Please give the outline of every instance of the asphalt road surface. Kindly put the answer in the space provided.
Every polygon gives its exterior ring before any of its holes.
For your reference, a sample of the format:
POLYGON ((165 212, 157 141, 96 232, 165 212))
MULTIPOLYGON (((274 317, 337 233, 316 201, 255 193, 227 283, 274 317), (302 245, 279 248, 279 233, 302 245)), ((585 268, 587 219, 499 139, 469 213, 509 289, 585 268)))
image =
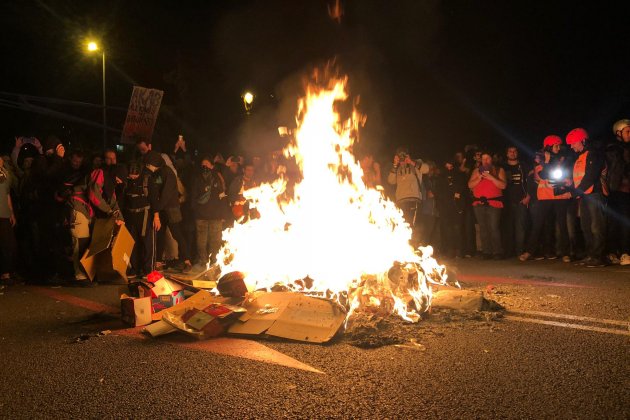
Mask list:
POLYGON ((342 337, 326 345, 230 337, 198 342, 177 334, 153 339, 123 325, 117 316, 118 286, 102 285, 91 288, 16 286, 0 290, 0 418, 276 418, 572 418, 630 418, 630 266, 587 269, 552 261, 520 263, 513 261, 488 262, 466 260, 447 262, 465 289, 481 290, 508 310, 499 317, 437 313, 420 322, 412 334, 418 344, 363 349, 350 344, 342 337), (97 335, 109 329, 111 334, 97 335))

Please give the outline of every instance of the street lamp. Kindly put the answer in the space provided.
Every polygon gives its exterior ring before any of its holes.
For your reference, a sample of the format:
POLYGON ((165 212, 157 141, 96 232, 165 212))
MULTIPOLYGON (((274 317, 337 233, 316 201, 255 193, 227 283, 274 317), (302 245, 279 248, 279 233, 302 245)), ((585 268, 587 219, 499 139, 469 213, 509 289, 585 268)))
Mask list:
POLYGON ((250 111, 251 111, 254 98, 254 94, 248 91, 244 93, 242 97, 245 109, 248 115, 250 111))
POLYGON ((103 149, 107 149, 107 127, 106 104, 106 60, 104 48, 100 48, 96 41, 89 41, 87 44, 87 48, 88 52, 93 52, 101 50, 102 56, 102 106, 103 140, 103 149))

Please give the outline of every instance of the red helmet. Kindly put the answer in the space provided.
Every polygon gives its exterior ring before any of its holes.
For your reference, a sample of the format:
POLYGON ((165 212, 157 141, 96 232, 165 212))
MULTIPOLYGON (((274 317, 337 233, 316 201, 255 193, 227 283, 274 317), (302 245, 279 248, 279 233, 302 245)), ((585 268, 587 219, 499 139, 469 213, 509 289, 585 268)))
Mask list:
POLYGON ((562 140, 559 136, 555 135, 549 135, 544 139, 543 146, 543 147, 552 146, 558 144, 556 145, 560 145, 562 144, 562 140))
POLYGON ((575 128, 568 133, 566 137, 566 142, 569 146, 570 145, 581 142, 581 141, 586 140, 590 137, 589 136, 586 130, 582 128, 575 128))

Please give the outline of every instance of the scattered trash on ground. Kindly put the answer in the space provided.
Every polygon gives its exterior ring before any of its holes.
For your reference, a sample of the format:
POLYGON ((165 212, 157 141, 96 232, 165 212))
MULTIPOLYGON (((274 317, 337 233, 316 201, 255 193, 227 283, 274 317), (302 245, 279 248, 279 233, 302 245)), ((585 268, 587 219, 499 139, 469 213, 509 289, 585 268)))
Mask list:
MULTIPOLYGON (((218 279, 219 271, 212 267, 199 273, 187 276, 164 274, 156 271, 147 276, 147 281, 132 282, 120 288, 121 315, 124 322, 132 326, 144 326, 143 332, 153 337, 179 332, 198 339, 206 339, 226 334, 236 335, 274 337, 306 342, 325 343, 337 336, 349 344, 364 348, 375 348, 388 345, 404 350, 425 351, 426 347, 419 342, 426 325, 407 322, 394 315, 367 311, 356 311, 347 319, 347 309, 332 299, 312 296, 279 288, 272 291, 248 291, 241 272, 231 272, 218 279)), ((434 290, 431 309, 421 317, 434 325, 457 321, 471 320, 489 323, 500 319, 502 307, 494 301, 485 298, 483 292, 467 291, 452 287, 439 286, 434 290)), ((487 295, 497 293, 493 286, 488 286, 487 295)), ((81 336, 79 342, 90 338, 81 336)))

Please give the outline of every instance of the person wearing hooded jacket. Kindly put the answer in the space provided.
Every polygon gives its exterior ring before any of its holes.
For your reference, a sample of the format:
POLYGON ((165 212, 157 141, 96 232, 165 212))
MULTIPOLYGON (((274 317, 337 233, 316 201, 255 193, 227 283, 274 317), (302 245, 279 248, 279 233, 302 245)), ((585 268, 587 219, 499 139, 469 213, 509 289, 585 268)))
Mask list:
POLYGON ((421 188, 423 175, 429 173, 429 166, 421 160, 412 160, 406 148, 399 147, 396 152, 393 159, 393 165, 387 177, 387 182, 391 185, 395 186, 395 200, 396 204, 401 210, 405 219, 412 229, 412 241, 418 242, 417 233, 417 224, 420 218, 420 211, 423 198, 421 188))
POLYGON ((192 190, 191 197, 196 228, 197 263, 205 266, 206 262, 216 262, 216 255, 222 245, 222 233, 226 216, 229 211, 225 182, 218 167, 214 165, 209 157, 203 157, 200 169, 195 175, 192 182, 192 190))
POLYGON ((148 192, 150 208, 154 228, 157 233, 156 248, 156 269, 162 268, 164 264, 161 260, 164 251, 165 233, 166 228, 170 229, 172 235, 178 245, 179 260, 183 263, 182 272, 189 272, 192 268, 189 254, 188 245, 185 240, 181 227, 182 216, 180 207, 176 176, 173 170, 165 164, 163 157, 158 152, 150 151, 144 156, 144 163, 147 170, 151 172, 148 183, 148 192))
POLYGON ((616 122, 613 126, 613 132, 616 140, 609 144, 606 150, 607 164, 607 183, 609 191, 607 219, 608 227, 608 235, 609 259, 614 263, 618 263, 622 265, 630 265, 630 119, 623 119, 616 122))

